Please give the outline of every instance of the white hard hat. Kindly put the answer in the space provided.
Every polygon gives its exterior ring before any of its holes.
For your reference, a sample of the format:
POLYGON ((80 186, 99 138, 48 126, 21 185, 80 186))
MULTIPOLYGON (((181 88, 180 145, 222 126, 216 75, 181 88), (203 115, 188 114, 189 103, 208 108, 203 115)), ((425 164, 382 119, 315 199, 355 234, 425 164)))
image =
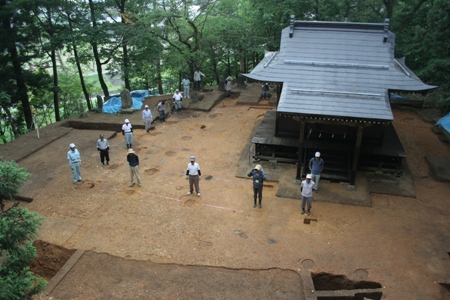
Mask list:
POLYGON ((145 108, 148 108, 150 106, 146 105, 145 104, 145 108))
POLYGON ((129 120, 127 119, 125 119, 125 123, 129 123, 129 120))
POLYGON ((315 157, 320 157, 321 153, 320 155, 320 152, 316 152, 315 155, 315 157))
POLYGON ((71 148, 75 148, 75 144, 73 143, 72 143, 68 146, 71 148))
POLYGON ((312 175, 311 174, 307 174, 306 177, 307 179, 311 179, 312 177, 312 175))

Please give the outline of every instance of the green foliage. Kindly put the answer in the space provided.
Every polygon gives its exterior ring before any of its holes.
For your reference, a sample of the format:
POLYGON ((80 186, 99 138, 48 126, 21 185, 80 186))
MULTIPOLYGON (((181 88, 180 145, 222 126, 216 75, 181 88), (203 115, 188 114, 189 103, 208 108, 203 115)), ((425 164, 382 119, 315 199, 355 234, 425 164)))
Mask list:
POLYGON ((25 208, 19 208, 17 202, 9 209, 0 213, 0 299, 9 299, 14 300, 31 299, 32 296, 42 292, 46 285, 46 281, 41 278, 35 277, 28 266, 30 262, 36 255, 36 250, 31 241, 37 236, 37 231, 43 223, 44 218, 35 213, 31 213, 25 208))
POLYGON ((27 172, 25 168, 19 167, 15 161, 4 161, 0 159, 0 205, 4 199, 12 199, 14 195, 18 193, 22 184, 27 181, 31 174, 27 172))
MULTIPOLYGON (((91 75, 84 76, 85 83, 93 92, 100 91, 101 89, 97 74, 93 74, 91 75)), ((121 86, 116 86, 112 85, 110 81, 106 78, 105 79, 106 84, 108 87, 108 89, 113 90, 120 90, 121 88, 121 86)), ((79 84, 79 79, 76 79, 78 82, 79 84)))
POLYGON ((450 91, 448 69, 450 42, 450 2, 446 0, 410 0, 406 1, 382 0, 172 0, 163 1, 143 0, 104 1, 23 0, 0 3, 0 12, 6 23, 14 26, 0 26, 0 45, 4 51, 0 55, 0 89, 10 95, 10 102, 6 106, 16 113, 13 117, 7 116, 4 108, 0 109, 0 120, 11 119, 17 124, 15 132, 10 124, 6 124, 9 130, 0 130, 0 139, 12 134, 17 136, 26 132, 25 122, 30 127, 26 95, 30 96, 30 103, 43 114, 44 123, 49 123, 54 119, 50 114, 56 104, 62 103, 62 116, 67 117, 80 111, 86 97, 81 92, 79 80, 71 75, 74 64, 78 62, 79 72, 96 72, 85 77, 87 83, 92 85, 86 91, 92 94, 120 89, 107 83, 100 86, 99 73, 120 74, 133 89, 154 89, 171 91, 179 86, 181 76, 188 73, 191 79, 195 68, 199 67, 205 75, 204 84, 217 84, 228 75, 235 77, 242 73, 248 73, 262 58, 265 50, 274 51, 279 50, 281 30, 288 26, 291 15, 295 15, 297 20, 359 22, 383 22, 385 18, 390 18, 390 30, 396 34, 396 57, 406 57, 407 64, 424 82, 441 86, 443 98, 439 105, 445 109, 448 105, 450 91), (54 63, 60 76, 58 84, 50 75, 54 63), (17 49, 17 60, 12 60, 13 48, 17 49), (20 77, 26 85, 18 85, 20 77), (52 97, 54 92, 59 92, 58 97, 52 97))

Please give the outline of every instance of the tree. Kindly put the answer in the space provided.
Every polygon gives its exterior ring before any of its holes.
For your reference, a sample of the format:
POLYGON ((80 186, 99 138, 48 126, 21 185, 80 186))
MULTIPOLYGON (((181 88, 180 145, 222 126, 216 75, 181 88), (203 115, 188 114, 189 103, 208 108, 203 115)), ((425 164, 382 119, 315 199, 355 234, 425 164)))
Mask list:
POLYGON ((59 101, 60 96, 59 79, 57 60, 57 51, 63 47, 64 38, 63 40, 65 26, 63 23, 63 16, 60 12, 61 3, 54 0, 41 0, 35 4, 32 9, 34 16, 40 27, 40 42, 42 50, 47 54, 51 61, 53 76, 53 85, 52 89, 53 93, 53 102, 56 122, 61 120, 60 114, 59 101))
POLYGON ((208 18, 214 7, 216 2, 212 0, 201 1, 197 7, 194 7, 194 1, 191 0, 187 1, 173 0, 167 2, 163 1, 160 6, 156 7, 146 18, 149 22, 149 28, 150 32, 163 41, 167 46, 168 51, 172 50, 171 55, 172 60, 177 61, 183 60, 185 65, 183 66, 178 65, 178 70, 174 70, 178 75, 183 69, 187 68, 192 76, 196 67, 202 67, 207 58, 203 48, 203 34, 208 18), (178 53, 179 59, 174 57, 174 52, 178 53))
POLYGON ((18 193, 22 184, 27 181, 31 174, 27 172, 25 168, 20 168, 15 161, 4 161, 0 159, 0 207, 2 211, 4 206, 3 201, 5 199, 13 199, 13 196, 18 193))
POLYGON ((109 91, 107 86, 104 80, 102 66, 103 64, 100 59, 99 48, 98 43, 99 45, 98 39, 94 36, 102 34, 98 29, 99 27, 97 23, 96 12, 94 2, 91 0, 89 0, 90 15, 92 24, 92 30, 90 38, 90 42, 92 49, 95 61, 97 73, 99 80, 101 86, 106 100, 109 98, 109 91))
POLYGON ((39 277, 34 276, 28 265, 36 255, 36 250, 31 241, 37 236, 37 231, 43 222, 43 218, 35 213, 31 213, 25 208, 19 208, 16 202, 12 207, 5 211, 0 211, 0 299, 9 299, 14 300, 31 299, 32 296, 41 293, 46 285, 46 281, 39 277))
POLYGON ((12 93, 8 92, 13 99, 17 99, 22 103, 21 110, 26 120, 26 128, 31 128, 32 124, 32 116, 27 87, 26 82, 26 72, 23 68, 24 63, 28 62, 36 56, 34 50, 37 34, 35 25, 29 13, 29 4, 33 1, 12 1, 0 0, 0 35, 1 37, 0 42, 1 56, 0 60, 1 64, 0 72, 1 82, 6 82, 14 87, 12 93))
POLYGON ((30 299, 34 295, 38 294, 45 288, 46 282, 41 278, 35 277, 28 266, 30 262, 36 255, 36 250, 31 241, 36 237, 38 228, 42 225, 44 218, 34 213, 29 212, 27 208, 19 208, 19 203, 16 203, 10 208, 5 211, 3 201, 5 199, 12 199, 15 194, 17 194, 22 184, 29 178, 30 174, 23 168, 18 167, 17 163, 13 161, 6 161, 0 160, 0 269, 0 299, 9 299, 13 300, 30 299))
MULTIPOLYGON (((14 119, 9 108, 11 104, 11 97, 6 92, 2 91, 0 93, 0 106, 3 110, 5 113, 7 117, 7 121, 9 124, 15 137, 17 138, 19 134, 16 128, 14 119)), ((6 125, 5 128, 1 128, 0 131, 0 135, 1 133, 3 137, 6 129, 6 125)))

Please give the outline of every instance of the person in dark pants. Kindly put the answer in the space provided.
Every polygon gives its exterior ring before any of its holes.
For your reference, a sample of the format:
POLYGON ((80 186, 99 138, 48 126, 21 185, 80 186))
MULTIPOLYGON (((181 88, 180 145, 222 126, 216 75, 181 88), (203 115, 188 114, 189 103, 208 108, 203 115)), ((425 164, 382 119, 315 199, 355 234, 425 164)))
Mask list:
POLYGON ((266 173, 261 172, 261 167, 260 165, 256 165, 254 169, 247 174, 248 177, 253 177, 253 183, 254 199, 254 203, 253 207, 256 207, 256 203, 257 197, 259 200, 259 208, 262 208, 262 199, 263 181, 267 178, 265 174, 266 173))
POLYGON ((103 135, 100 135, 100 139, 97 140, 97 149, 100 153, 100 157, 102 165, 105 165, 105 157, 106 159, 106 164, 109 165, 109 144, 107 140, 108 139, 105 139, 103 135))
POLYGON ((270 87, 268 83, 264 83, 266 84, 262 85, 262 99, 269 99, 269 97, 270 87))
POLYGON ((186 175, 185 175, 188 180, 189 178, 189 185, 190 191, 189 189, 188 195, 192 194, 194 186, 198 196, 200 196, 199 179, 201 179, 201 172, 199 164, 195 161, 195 156, 191 156, 190 158, 190 162, 187 166, 186 175))
POLYGON ((159 113, 160 123, 165 122, 165 102, 163 99, 157 106, 157 108, 159 113))
POLYGON ((199 92, 201 88, 201 77, 206 77, 200 70, 198 67, 194 73, 194 77, 195 87, 199 92))
POLYGON ((312 201, 313 196, 312 193, 313 188, 315 184, 312 180, 312 175, 307 173, 306 180, 302 181, 301 184, 301 193, 302 197, 301 208, 302 208, 301 215, 305 214, 305 206, 307 205, 308 209, 307 213, 309 217, 311 215, 312 201))

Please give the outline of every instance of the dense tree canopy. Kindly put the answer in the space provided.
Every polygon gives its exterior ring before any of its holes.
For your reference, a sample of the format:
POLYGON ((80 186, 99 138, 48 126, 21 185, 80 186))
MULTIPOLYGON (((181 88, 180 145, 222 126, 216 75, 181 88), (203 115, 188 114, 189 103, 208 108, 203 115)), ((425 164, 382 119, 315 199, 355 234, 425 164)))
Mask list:
POLYGON ((56 0, 0 0, 0 46, 3 50, 0 54, 0 85, 2 93, 0 97, 0 140, 4 142, 30 130, 33 124, 32 105, 38 110, 37 123, 48 123, 92 108, 90 96, 101 92, 106 99, 111 93, 106 75, 121 75, 124 82, 123 88, 133 89, 148 89, 158 93, 171 92, 179 86, 182 76, 188 74, 191 78, 196 68, 200 68, 206 75, 207 84, 217 84, 229 75, 235 77, 242 73, 249 72, 262 58, 265 50, 278 50, 281 30, 288 25, 291 14, 300 20, 363 22, 384 22, 385 18, 390 18, 390 30, 396 34, 396 57, 406 56, 407 65, 426 82, 440 86, 441 100, 439 104, 444 111, 450 108, 450 15, 450 2, 443 0, 242 0, 56 0), (89 76, 95 76, 99 89, 89 80, 89 76))

